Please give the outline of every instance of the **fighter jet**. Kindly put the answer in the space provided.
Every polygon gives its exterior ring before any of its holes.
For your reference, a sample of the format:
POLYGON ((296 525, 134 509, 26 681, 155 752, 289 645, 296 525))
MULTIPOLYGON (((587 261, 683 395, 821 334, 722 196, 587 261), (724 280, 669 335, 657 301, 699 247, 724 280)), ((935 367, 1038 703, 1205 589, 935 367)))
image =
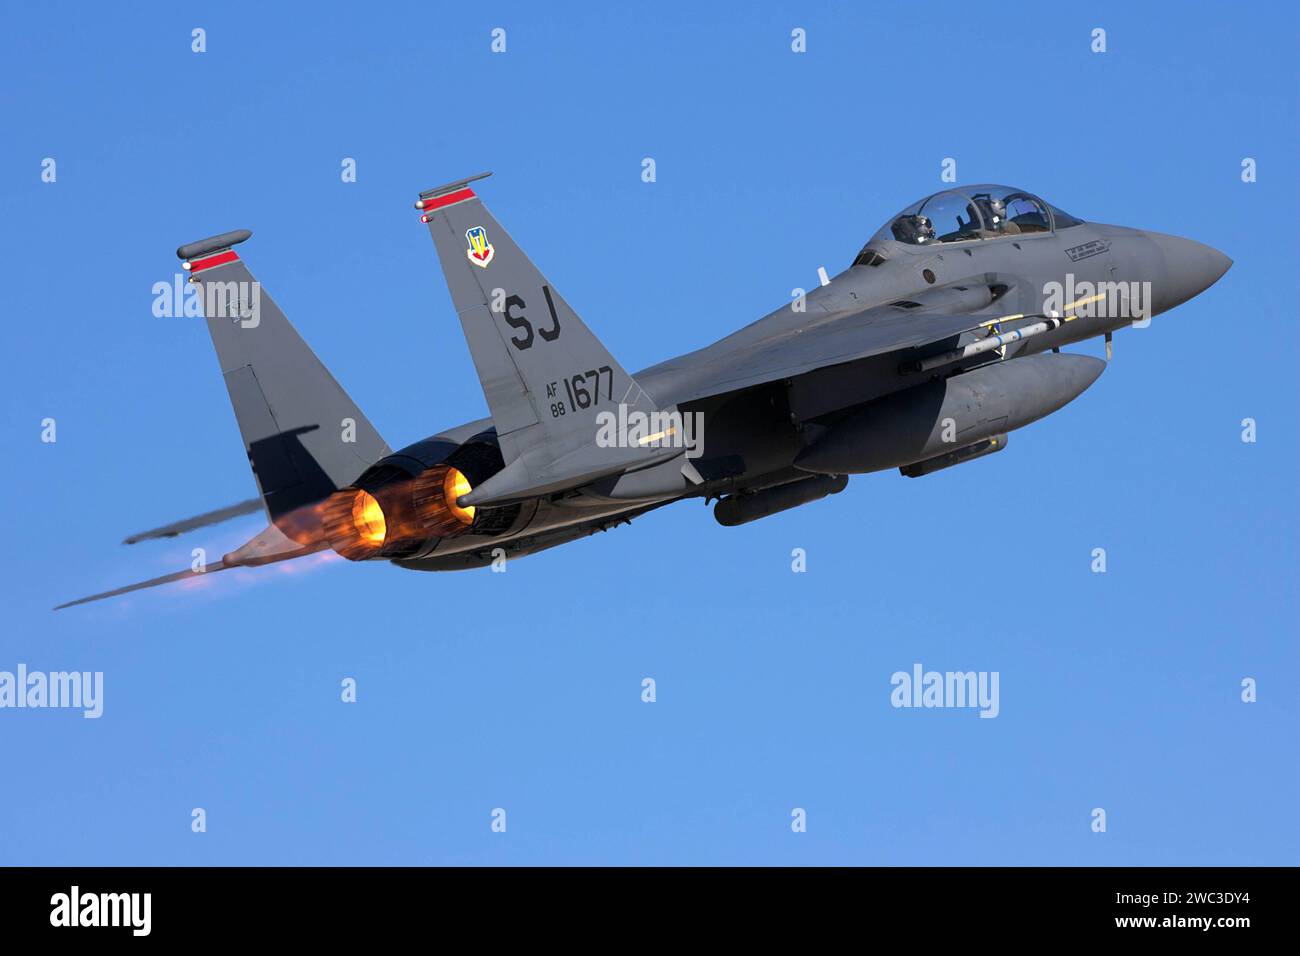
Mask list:
POLYGON ((472 186, 487 173, 421 192, 416 207, 432 238, 490 414, 393 450, 262 289, 236 249, 252 235, 245 229, 182 245, 176 252, 196 289, 261 497, 130 537, 127 542, 177 534, 260 508, 267 528, 219 561, 60 605, 64 607, 231 568, 285 561, 328 549, 351 561, 382 560, 420 572, 470 569, 510 560, 609 529, 676 500, 703 499, 723 526, 739 525, 843 491, 849 476, 893 469, 912 479, 1003 451, 1009 434, 1063 407, 1096 382, 1107 362, 1060 348, 1101 335, 1111 358, 1111 333, 1174 308, 1213 285, 1232 264, 1225 255, 1199 242, 1138 229, 1082 221, 1022 189, 990 184, 951 188, 923 199, 887 220, 843 271, 762 318, 706 347, 630 375, 499 224, 472 186))

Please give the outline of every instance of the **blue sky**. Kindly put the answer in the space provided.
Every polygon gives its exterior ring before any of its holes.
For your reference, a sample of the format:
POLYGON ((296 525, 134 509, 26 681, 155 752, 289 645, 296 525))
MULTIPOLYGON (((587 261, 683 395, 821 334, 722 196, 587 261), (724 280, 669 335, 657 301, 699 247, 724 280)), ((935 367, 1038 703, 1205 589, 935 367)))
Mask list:
POLYGON ((198 12, 167 6, 6 5, 0 39, 0 193, 9 355, 3 389, 4 606, 0 668, 104 671, 104 714, 0 709, 0 864, 1283 864, 1297 861, 1296 444, 1296 12, 1212 4, 966 5, 660 4, 544 11, 532 4, 349 5, 306 19, 288 5, 232 3, 198 12), (679 504, 609 533, 490 571, 434 575, 339 560, 220 574, 198 588, 158 590, 52 615, 56 602, 188 566, 192 546, 222 554, 259 530, 254 518, 168 542, 122 547, 124 535, 251 496, 255 489, 205 330, 195 320, 154 318, 150 288, 175 274, 178 243, 248 227, 247 263, 393 447, 487 413, 426 232, 410 207, 419 190, 489 168, 484 200, 623 364, 633 370, 711 342, 843 267, 889 214, 937 188, 943 158, 958 160, 958 181, 1021 184, 1078 217, 1187 235, 1225 251, 1236 265, 1214 288, 1143 329, 1118 333, 1114 365, 1078 402, 1013 436, 1005 453, 914 482, 892 472, 855 478, 844 495, 737 529, 720 528, 700 503, 679 504), (890 707, 890 675, 919 661, 928 669, 999 671, 1001 715, 890 707), (358 681, 358 703, 340 702, 342 678, 358 681), (1107 53, 1089 52, 1092 28, 1107 30, 1107 53), (790 52, 792 28, 807 29, 807 53, 790 52), (807 550, 808 572, 791 573, 791 549, 807 550), (357 160, 357 183, 340 182, 342 158, 357 160), (1108 573, 1090 573, 1095 547, 1107 549, 1108 573), (1245 677, 1258 680, 1258 703, 1239 700, 1245 677), (191 53, 192 28, 207 30, 207 53, 191 53), (208 832, 191 833, 192 808, 206 809, 208 832), (1107 833, 1090 831, 1092 808, 1107 810, 1107 833), (1242 158, 1257 160, 1258 182, 1241 182, 1242 158), (656 159, 658 182, 641 182, 642 158, 656 159), (1241 442, 1244 417, 1257 419, 1258 442, 1241 442), (794 807, 807 810, 807 833, 790 831, 794 807), (494 27, 506 29, 506 53, 489 51, 494 27), (45 417, 57 419, 57 443, 40 441, 45 417), (657 681, 657 702, 641 702, 642 678, 657 681), (41 182, 43 158, 57 160, 57 182, 41 182), (495 807, 507 810, 507 832, 490 832, 495 807))

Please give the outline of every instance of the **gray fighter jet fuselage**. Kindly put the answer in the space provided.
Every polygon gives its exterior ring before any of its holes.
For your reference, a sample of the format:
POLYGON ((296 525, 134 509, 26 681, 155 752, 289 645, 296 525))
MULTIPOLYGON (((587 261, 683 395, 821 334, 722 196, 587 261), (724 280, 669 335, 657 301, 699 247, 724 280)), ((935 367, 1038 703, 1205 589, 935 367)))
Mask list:
MULTIPOLYGON (((491 414, 392 452, 264 293, 250 301, 241 290, 258 288, 232 248, 250 234, 228 233, 178 249, 204 299, 207 320, 269 521, 267 529, 221 561, 218 568, 269 563, 329 548, 352 560, 384 559, 413 570, 461 570, 526 555, 627 522, 645 512, 683 498, 717 499, 715 518, 731 527, 842 491, 850 475, 893 469, 914 478, 1003 450, 1009 433, 1063 407, 1090 386, 1107 366, 1101 359, 1058 351, 1064 346, 1102 335, 1109 358, 1113 331, 1146 322, 1209 288, 1229 268, 1231 260, 1208 246, 1175 236, 1078 220, 1024 190, 992 185, 956 187, 923 199, 887 221, 844 272, 710 346, 628 375, 486 210, 470 185, 472 178, 423 192, 417 206, 429 227, 491 414)), ((82 601, 189 576, 181 572, 82 601)), ((206 523, 202 517, 158 530, 170 534, 206 523)))

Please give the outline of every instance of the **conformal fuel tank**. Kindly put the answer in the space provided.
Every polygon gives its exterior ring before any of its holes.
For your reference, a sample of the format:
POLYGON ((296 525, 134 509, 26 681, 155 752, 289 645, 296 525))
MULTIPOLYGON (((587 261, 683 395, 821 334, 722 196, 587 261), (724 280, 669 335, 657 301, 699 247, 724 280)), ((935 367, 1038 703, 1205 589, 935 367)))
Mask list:
POLYGON ((839 423, 795 460, 796 467, 812 472, 838 474, 865 473, 911 464, 1027 425, 1063 407, 1089 387, 1107 367, 1105 361, 1085 355, 1046 353, 1000 362, 887 396, 866 404, 839 423))

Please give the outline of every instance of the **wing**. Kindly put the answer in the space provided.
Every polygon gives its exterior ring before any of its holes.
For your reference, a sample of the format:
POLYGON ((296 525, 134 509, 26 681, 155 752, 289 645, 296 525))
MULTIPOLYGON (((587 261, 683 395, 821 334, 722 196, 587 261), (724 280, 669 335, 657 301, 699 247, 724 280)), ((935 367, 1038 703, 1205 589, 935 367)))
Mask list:
POLYGON ((203 570, 187 569, 56 605, 54 611, 104 599, 139 590, 194 578, 202 578, 222 570, 235 567, 254 567, 298 558, 324 549, 328 546, 322 539, 303 543, 291 539, 275 525, 271 524, 236 550, 222 556, 220 560, 208 563, 203 570))
POLYGON ((183 580, 197 578, 226 569, 222 563, 218 562, 208 565, 203 572, 188 569, 81 598, 54 606, 53 611, 93 602, 135 591, 183 580))
POLYGON ((820 318, 811 323, 782 330, 770 336, 738 341, 739 335, 726 338, 716 344, 638 373, 638 377, 661 402, 683 403, 799 375, 820 368, 894 351, 917 350, 979 327, 980 319, 971 314, 955 314, 903 309, 890 304, 820 318))

